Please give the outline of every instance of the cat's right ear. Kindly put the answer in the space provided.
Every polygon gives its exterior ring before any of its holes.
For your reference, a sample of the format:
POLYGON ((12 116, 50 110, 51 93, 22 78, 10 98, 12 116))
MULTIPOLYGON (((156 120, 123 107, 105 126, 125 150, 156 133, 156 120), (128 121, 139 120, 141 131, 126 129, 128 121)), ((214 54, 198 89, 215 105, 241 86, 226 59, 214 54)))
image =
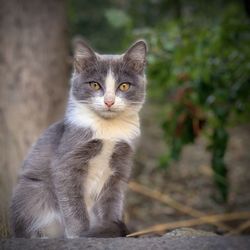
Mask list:
POLYGON ((83 71, 83 69, 94 63, 96 59, 97 59, 94 51, 83 39, 78 37, 73 40, 74 54, 74 68, 75 72, 79 73, 83 71))

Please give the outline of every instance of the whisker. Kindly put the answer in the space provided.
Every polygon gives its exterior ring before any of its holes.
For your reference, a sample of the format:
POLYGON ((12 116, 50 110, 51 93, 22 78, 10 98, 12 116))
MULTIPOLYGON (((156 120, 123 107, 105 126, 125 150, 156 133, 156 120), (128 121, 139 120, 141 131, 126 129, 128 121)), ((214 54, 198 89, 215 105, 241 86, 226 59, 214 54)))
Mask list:
POLYGON ((92 102, 87 101, 79 101, 79 100, 76 102, 83 103, 87 103, 88 104, 92 102))

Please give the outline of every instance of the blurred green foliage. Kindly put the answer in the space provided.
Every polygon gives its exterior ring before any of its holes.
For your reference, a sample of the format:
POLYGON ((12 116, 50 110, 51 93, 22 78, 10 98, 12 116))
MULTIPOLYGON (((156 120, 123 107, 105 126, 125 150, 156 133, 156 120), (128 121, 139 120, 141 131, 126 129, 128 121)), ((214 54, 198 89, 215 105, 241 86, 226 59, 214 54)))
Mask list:
POLYGON ((151 78, 159 87, 153 95, 166 101, 167 108, 163 125, 165 140, 170 148, 170 152, 161 158, 160 165, 165 168, 172 160, 177 160, 184 145, 194 142, 195 138, 201 134, 205 134, 209 139, 208 149, 212 154, 211 164, 213 169, 215 183, 219 188, 222 200, 226 200, 228 196, 228 189, 227 170, 224 158, 228 142, 228 134, 227 129, 230 124, 239 122, 243 120, 249 120, 250 102, 250 24, 240 4, 232 3, 225 7, 217 18, 212 17, 201 20, 199 16, 161 24, 156 28, 149 30, 144 34, 151 45, 152 51, 149 70, 151 78))
POLYGON ((70 0, 69 17, 72 34, 81 34, 89 39, 99 50, 114 51, 125 47, 136 38, 145 38, 149 44, 150 52, 148 58, 149 98, 160 104, 163 120, 164 139, 169 147, 169 151, 160 158, 160 167, 165 168, 174 160, 179 159, 183 146, 189 143, 193 143, 198 136, 205 135, 209 141, 208 149, 212 154, 211 165, 213 170, 215 183, 219 188, 222 200, 227 201, 229 186, 227 176, 227 169, 224 159, 228 142, 228 127, 250 119, 250 21, 245 12, 245 7, 242 1, 212 1, 208 3, 204 1, 157 0, 119 1, 89 1, 70 0))

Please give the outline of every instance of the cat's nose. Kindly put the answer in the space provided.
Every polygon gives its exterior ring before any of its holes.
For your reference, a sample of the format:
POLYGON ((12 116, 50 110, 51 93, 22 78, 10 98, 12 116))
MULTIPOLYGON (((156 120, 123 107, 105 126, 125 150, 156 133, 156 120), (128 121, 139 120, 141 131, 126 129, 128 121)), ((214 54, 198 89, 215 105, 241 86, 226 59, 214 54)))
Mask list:
POLYGON ((104 102, 107 107, 109 108, 114 104, 114 100, 105 100, 104 102))

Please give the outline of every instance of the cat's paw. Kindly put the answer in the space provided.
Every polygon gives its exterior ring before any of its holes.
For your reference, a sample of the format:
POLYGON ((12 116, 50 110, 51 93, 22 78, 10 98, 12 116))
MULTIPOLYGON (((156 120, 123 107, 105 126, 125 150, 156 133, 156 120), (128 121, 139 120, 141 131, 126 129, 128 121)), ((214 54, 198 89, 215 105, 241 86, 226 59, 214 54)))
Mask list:
POLYGON ((93 228, 86 232, 84 232, 80 235, 83 237, 89 237, 104 238, 123 237, 125 237, 128 233, 128 231, 126 225, 121 221, 117 221, 119 222, 111 222, 107 223, 104 225, 93 228))

